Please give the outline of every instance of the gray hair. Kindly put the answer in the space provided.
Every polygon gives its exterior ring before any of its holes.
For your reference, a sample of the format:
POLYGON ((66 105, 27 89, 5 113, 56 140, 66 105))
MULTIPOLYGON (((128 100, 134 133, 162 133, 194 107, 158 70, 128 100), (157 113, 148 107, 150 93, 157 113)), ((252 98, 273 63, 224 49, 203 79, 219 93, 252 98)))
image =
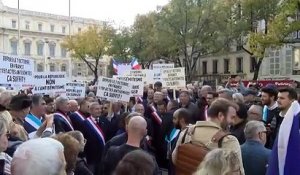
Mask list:
POLYGON ((12 174, 17 175, 37 175, 41 174, 54 175, 65 175, 65 162, 63 154, 64 148, 60 142, 55 140, 51 138, 39 138, 37 139, 33 139, 25 142, 19 146, 15 152, 12 160, 11 167, 12 174))
POLYGON ((263 122, 259 121, 249 121, 246 125, 244 131, 246 140, 247 139, 254 139, 256 138, 258 133, 266 130, 266 129, 263 122))
POLYGON ((57 108, 58 107, 64 103, 69 101, 69 100, 67 97, 63 97, 61 96, 57 98, 56 98, 55 102, 57 108))
POLYGON ((244 96, 240 93, 234 93, 232 96, 233 99, 236 98, 238 103, 244 103, 244 96))

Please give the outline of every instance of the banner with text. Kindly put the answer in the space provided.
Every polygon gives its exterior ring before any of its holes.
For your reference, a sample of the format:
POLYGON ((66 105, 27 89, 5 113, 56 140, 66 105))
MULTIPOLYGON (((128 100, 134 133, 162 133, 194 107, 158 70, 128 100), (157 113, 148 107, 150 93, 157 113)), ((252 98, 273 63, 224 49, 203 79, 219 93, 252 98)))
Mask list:
POLYGON ((67 82, 66 85, 66 97, 68 97, 70 99, 74 99, 83 98, 85 97, 85 93, 86 89, 85 83, 77 82, 67 82))
POLYGON ((97 92, 97 96, 107 100, 118 101, 125 102, 129 102, 129 100, 131 96, 132 84, 128 82, 118 80, 110 78, 102 77, 100 77, 98 81, 97 92))
POLYGON ((143 96, 144 85, 143 78, 139 77, 130 77, 118 76, 114 76, 114 78, 119 80, 128 82, 132 84, 132 86, 131 95, 136 97, 141 96, 143 96))
POLYGON ((144 85, 153 83, 153 73, 149 73, 152 71, 147 69, 143 69, 141 70, 131 70, 125 73, 124 76, 128 77, 132 77, 141 78, 143 79, 144 85))
POLYGON ((58 95, 65 95, 66 91, 66 82, 68 82, 66 78, 66 73, 64 72, 39 72, 34 74, 34 84, 33 93, 38 94, 58 95))
POLYGON ((177 88, 181 88, 186 86, 185 73, 185 68, 174 68, 170 69, 163 69, 162 72, 162 83, 164 87, 177 88))
POLYGON ((154 83, 158 81, 162 81, 161 78, 161 71, 164 69, 169 69, 174 68, 174 63, 169 63, 171 64, 153 64, 152 68, 153 70, 153 79, 154 83))
POLYGON ((10 89, 18 90, 26 88, 31 87, 33 82, 34 62, 32 59, 22 57, 6 55, 0 53, 0 86, 2 86, 6 87, 10 89))

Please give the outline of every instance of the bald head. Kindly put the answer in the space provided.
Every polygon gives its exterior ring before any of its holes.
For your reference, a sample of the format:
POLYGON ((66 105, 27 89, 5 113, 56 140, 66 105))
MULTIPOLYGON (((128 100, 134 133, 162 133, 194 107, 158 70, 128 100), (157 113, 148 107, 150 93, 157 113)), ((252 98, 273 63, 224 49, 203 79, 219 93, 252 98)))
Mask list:
POLYGON ((145 119, 143 117, 139 116, 133 116, 129 121, 129 122, 127 129, 128 133, 128 138, 130 138, 139 142, 147 133, 147 123, 145 119))
POLYGON ((75 112, 79 110, 79 106, 77 101, 75 100, 70 100, 69 102, 70 108, 70 112, 75 112))

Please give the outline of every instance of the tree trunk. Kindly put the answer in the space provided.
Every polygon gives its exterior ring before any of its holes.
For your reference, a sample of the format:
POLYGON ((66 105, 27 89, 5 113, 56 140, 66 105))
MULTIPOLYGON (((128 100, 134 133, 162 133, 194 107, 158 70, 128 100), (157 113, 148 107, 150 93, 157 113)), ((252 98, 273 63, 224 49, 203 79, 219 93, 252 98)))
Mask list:
POLYGON ((93 85, 95 85, 98 80, 98 68, 97 67, 93 70, 94 76, 93 85))
POLYGON ((257 80, 258 79, 258 75, 259 73, 260 67, 262 63, 263 58, 259 58, 258 62, 255 63, 255 67, 254 72, 253 80, 257 80))

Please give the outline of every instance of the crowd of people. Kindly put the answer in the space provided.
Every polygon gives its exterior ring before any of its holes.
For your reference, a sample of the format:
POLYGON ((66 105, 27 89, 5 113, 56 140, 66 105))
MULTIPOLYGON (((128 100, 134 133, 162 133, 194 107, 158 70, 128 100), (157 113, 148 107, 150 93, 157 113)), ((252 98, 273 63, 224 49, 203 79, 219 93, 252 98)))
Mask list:
POLYGON ((64 96, 52 97, 45 95, 18 93, 0 88, 0 174, 11 175, 155 175, 162 174, 162 170, 167 170, 169 175, 264 175, 270 171, 268 165, 272 154, 271 150, 276 147, 281 125, 294 104, 298 105, 298 95, 292 87, 279 88, 271 84, 264 87, 244 87, 240 79, 238 87, 231 87, 229 83, 223 87, 213 88, 207 85, 189 85, 184 89, 178 90, 173 94, 173 90, 162 87, 162 83, 157 82, 152 86, 145 86, 143 97, 132 97, 128 103, 114 102, 104 100, 95 96, 96 92, 88 91, 86 97, 74 100, 70 100, 64 96))

